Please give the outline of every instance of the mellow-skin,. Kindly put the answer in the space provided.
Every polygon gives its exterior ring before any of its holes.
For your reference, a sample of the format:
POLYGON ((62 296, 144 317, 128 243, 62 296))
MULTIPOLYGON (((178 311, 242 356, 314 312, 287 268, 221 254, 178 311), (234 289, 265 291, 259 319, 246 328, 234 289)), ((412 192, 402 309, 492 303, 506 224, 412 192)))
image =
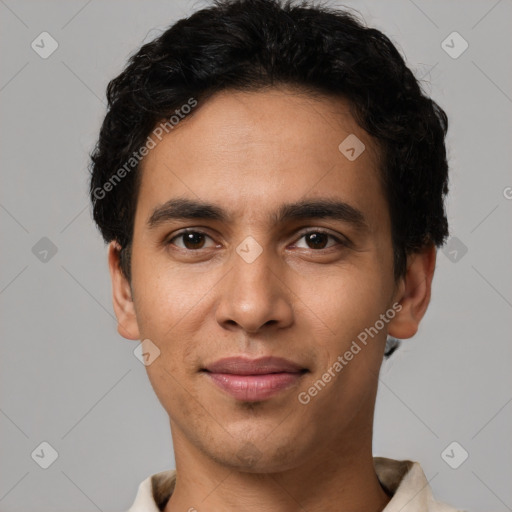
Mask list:
POLYGON ((193 507, 198 511, 290 512, 298 511, 381 511, 390 499, 378 482, 372 459, 372 427, 379 372, 387 334, 403 339, 414 335, 428 305, 436 253, 433 245, 409 257, 407 275, 395 283, 389 210, 379 176, 379 153, 374 140, 356 124, 345 99, 312 96, 284 87, 258 92, 220 92, 196 108, 194 114, 175 127, 144 159, 134 227, 130 284, 119 269, 118 246, 112 241, 108 251, 119 334, 131 340, 151 339, 162 353, 147 369, 152 386, 170 418, 178 480, 165 512, 185 511, 193 507), (259 403, 240 401, 213 384, 202 369, 208 364, 228 356, 243 356, 253 359, 265 356, 284 357, 308 369, 298 383, 259 403), (363 213, 366 228, 342 220, 322 219, 296 220, 276 225, 269 216, 285 203, 322 198, 341 200, 363 213), (355 338, 397 302, 403 307, 381 332, 306 406, 297 401, 298 392, 307 390, 348 349, 355 338), (147 225, 154 211, 175 197, 210 202, 226 210, 229 220, 193 219, 173 220, 147 225), (337 147, 350 134, 355 134, 367 148, 355 161, 349 161, 337 147), (257 241, 263 252, 249 264, 235 250, 249 235, 257 241), (316 246, 302 233, 322 230, 348 244, 342 245, 331 237, 316 239, 316 246), (185 228, 207 234, 188 243, 174 234, 185 228))

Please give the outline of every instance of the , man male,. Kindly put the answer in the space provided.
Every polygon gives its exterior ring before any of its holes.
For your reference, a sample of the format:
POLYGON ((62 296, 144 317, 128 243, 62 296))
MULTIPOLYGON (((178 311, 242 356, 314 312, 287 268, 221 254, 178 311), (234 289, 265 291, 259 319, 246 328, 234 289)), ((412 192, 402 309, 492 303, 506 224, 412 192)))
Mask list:
POLYGON ((107 86, 109 107, 92 160, 90 193, 96 221, 106 242, 119 334, 128 339, 141 340, 149 379, 170 420, 177 469, 149 476, 140 485, 130 512, 223 511, 366 511, 407 512, 456 510, 435 501, 419 463, 372 456, 372 429, 378 378, 388 336, 402 340, 414 335, 429 303, 437 249, 449 233, 443 203, 447 192, 446 113, 424 94, 394 46, 381 32, 365 26, 346 11, 276 0, 220 0, 175 24, 135 54, 122 73, 107 86))

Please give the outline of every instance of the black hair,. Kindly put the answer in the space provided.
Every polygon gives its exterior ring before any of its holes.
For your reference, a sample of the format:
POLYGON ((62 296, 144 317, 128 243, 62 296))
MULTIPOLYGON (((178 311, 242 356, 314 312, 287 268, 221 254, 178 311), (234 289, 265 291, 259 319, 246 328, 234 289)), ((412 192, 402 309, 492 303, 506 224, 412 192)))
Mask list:
POLYGON ((390 39, 377 29, 368 27, 348 10, 284 0, 213 0, 212 5, 176 22, 154 40, 142 46, 129 60, 124 70, 107 85, 108 110, 102 125, 98 142, 91 156, 90 196, 93 206, 93 216, 106 242, 116 240, 121 248, 121 268, 130 280, 130 251, 140 175, 137 171, 141 151, 158 122, 193 110, 178 111, 185 105, 191 105, 191 98, 200 105, 216 92, 229 89, 255 91, 281 84, 290 85, 314 95, 338 96, 349 100, 356 122, 378 142, 381 160, 380 170, 391 217, 395 280, 405 274, 407 255, 430 244, 442 245, 449 234, 444 202, 448 189, 448 168, 445 145, 448 122, 445 112, 422 91, 419 83, 390 39))

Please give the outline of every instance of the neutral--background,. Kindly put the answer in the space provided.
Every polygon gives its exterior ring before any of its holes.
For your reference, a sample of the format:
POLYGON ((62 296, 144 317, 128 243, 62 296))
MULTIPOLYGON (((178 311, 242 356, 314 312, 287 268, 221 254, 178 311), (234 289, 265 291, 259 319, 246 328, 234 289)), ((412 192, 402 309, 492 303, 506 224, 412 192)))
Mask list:
MULTIPOLYGON (((1 159, 0 222, 2 238, 0 269, 1 346, 0 367, 0 512, 117 511, 128 509, 140 482, 151 474, 174 466, 168 419, 152 391, 143 364, 132 354, 138 342, 125 340, 116 333, 105 247, 91 220, 87 194, 87 164, 105 109, 104 88, 143 41, 178 19, 208 3, 179 1, 28 1, 0 0, 0 109, 1 159), (58 49, 45 60, 30 45, 44 31, 57 41, 58 49), (59 454, 47 470, 38 464, 52 453, 46 442, 59 454)), ((361 12, 368 23, 384 31, 400 47, 417 76, 425 81, 425 89, 449 114, 451 190, 448 207, 452 238, 446 254, 439 252, 431 306, 420 330, 382 369, 375 423, 374 454, 420 461, 438 499, 472 511, 512 511, 512 449, 510 439, 512 412, 511 339, 512 294, 511 257, 512 183, 511 164, 512 86, 511 1, 456 1, 394 0, 345 3, 361 12), (442 43, 455 30, 470 46, 456 59, 443 50, 442 43)), ((445 43, 456 54, 465 42, 453 35, 445 43)))

